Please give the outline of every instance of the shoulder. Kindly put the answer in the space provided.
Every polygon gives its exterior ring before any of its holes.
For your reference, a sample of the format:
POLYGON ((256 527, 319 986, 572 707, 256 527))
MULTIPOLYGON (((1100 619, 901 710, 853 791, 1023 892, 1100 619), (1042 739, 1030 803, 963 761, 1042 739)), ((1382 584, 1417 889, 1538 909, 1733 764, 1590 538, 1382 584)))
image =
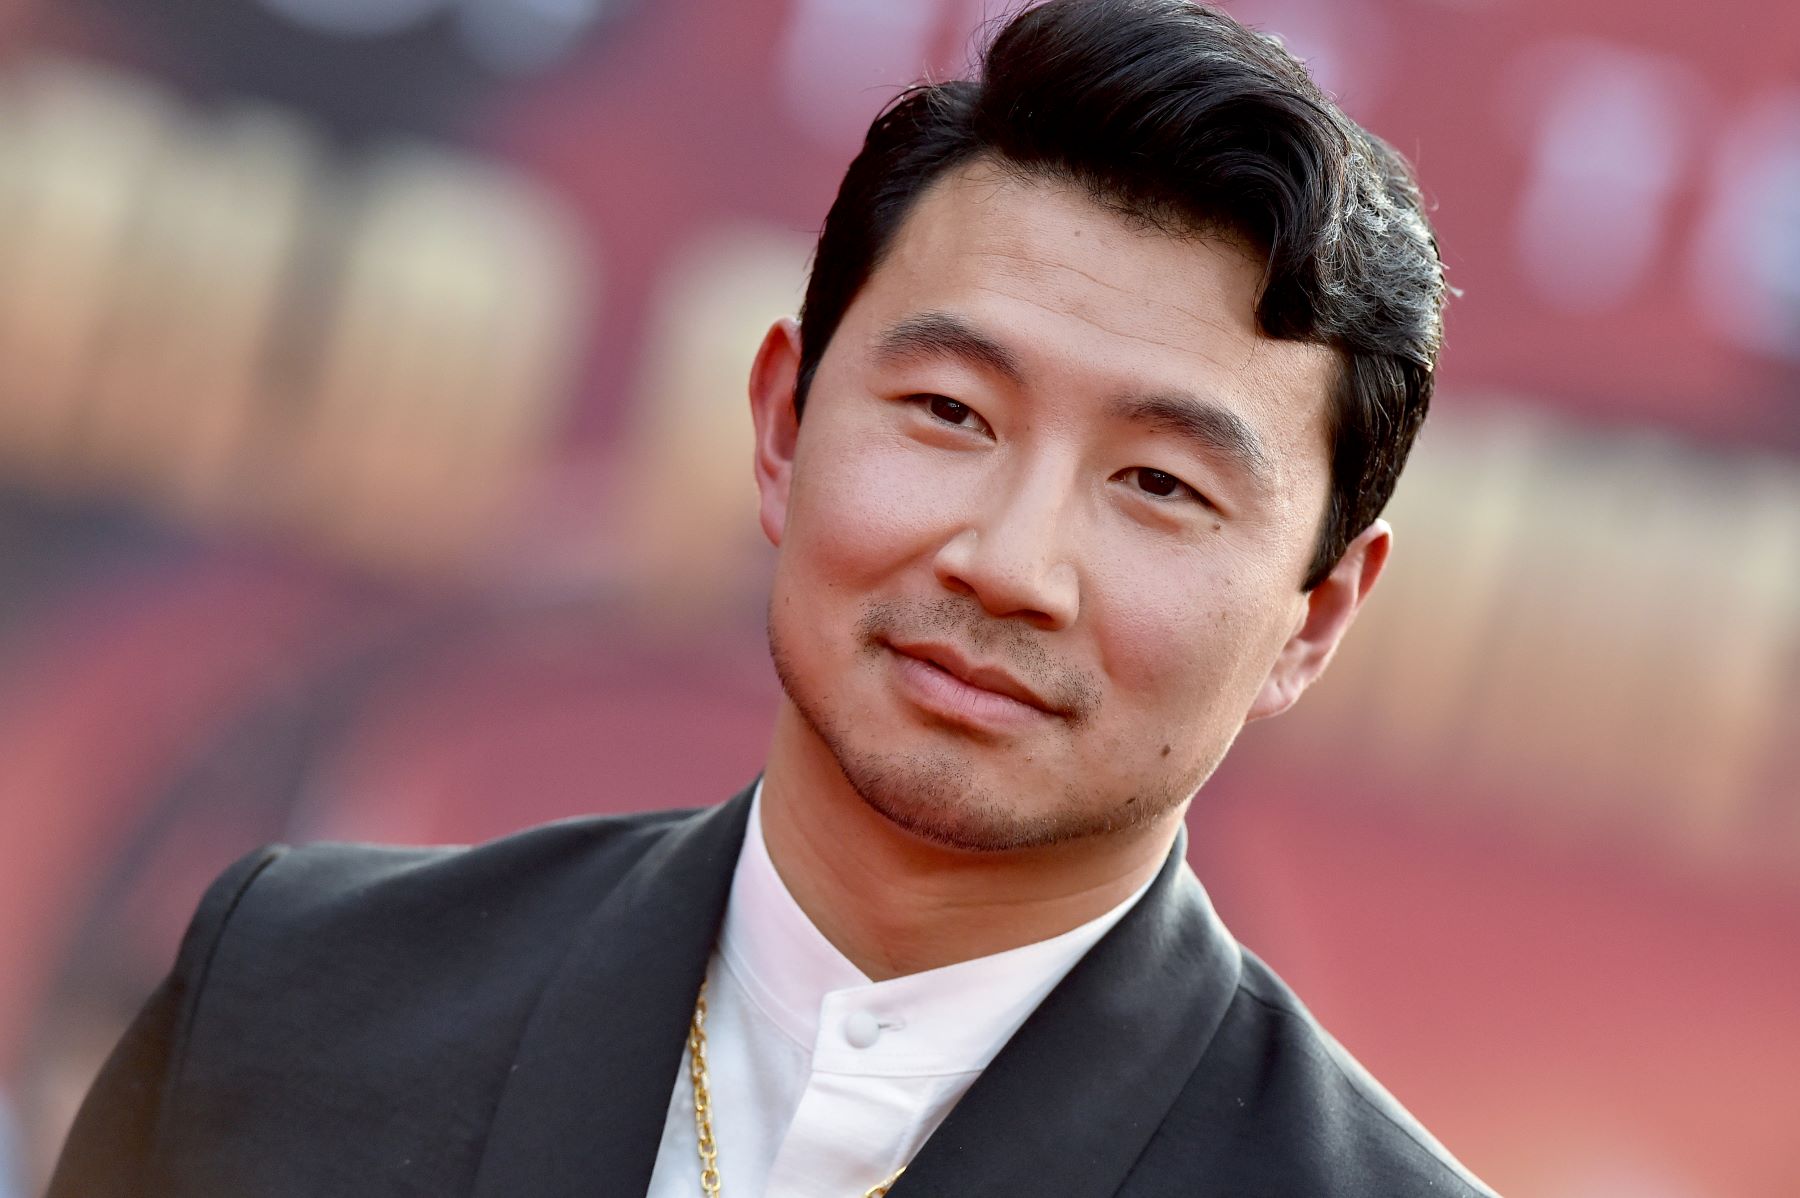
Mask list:
POLYGON ((241 860, 215 880, 196 912, 189 949, 242 966, 247 958, 274 957, 288 962, 288 970, 325 956, 340 976, 359 961, 397 963, 455 944, 461 956, 489 941, 512 957, 534 945, 555 952, 556 931, 593 907, 645 854, 696 812, 684 810, 615 817, 584 817, 543 825, 478 846, 401 847, 347 843, 265 846, 241 860))
POLYGON ((440 1029, 447 1044, 474 1025, 497 1032, 523 1016, 596 908, 695 813, 682 811, 561 821, 475 847, 399 847, 336 843, 266 847, 230 867, 212 886, 196 911, 173 975, 189 999, 180 1051, 185 1076, 196 1075, 209 1060, 232 1065, 252 1049, 280 1056, 299 1031, 343 1026, 353 1013, 360 1026, 422 1041, 440 1029))
POLYGON ((1242 949, 1243 966, 1238 984, 1209 1046, 1147 1153, 1170 1174, 1200 1172, 1219 1181, 1218 1192, 1267 1198, 1298 1194, 1354 1198, 1494 1198, 1493 1191, 1471 1174, 1319 1024, 1284 982, 1250 952, 1242 949))
POLYGON ((429 1128, 430 1152, 416 1154, 417 1192, 440 1192, 476 1167, 487 1124, 538 996, 607 897, 647 870, 655 872, 697 812, 565 821, 471 848, 399 848, 338 844, 260 848, 222 872, 198 905, 173 970, 116 1049, 86 1102, 52 1192, 59 1195, 247 1193, 246 1183, 278 1162, 291 1193, 345 1192, 346 1179, 391 1166, 394 1145, 429 1128))
MULTIPOLYGON (((612 882, 675 828, 699 813, 695 809, 618 816, 580 817, 539 826, 479 845, 416 847, 324 842, 300 846, 270 845, 247 858, 254 876, 246 876, 245 861, 227 871, 213 888, 241 886, 239 901, 230 904, 235 919, 256 918, 241 907, 248 901, 256 914, 275 913, 288 920, 330 923, 342 916, 376 912, 400 919, 445 904, 552 906, 577 897, 590 905, 597 896, 595 888, 612 882)), ((208 895, 215 906, 224 900, 208 895)))
POLYGON ((1293 992, 1266 964, 1244 949, 1243 966, 1236 994, 1201 1069, 1217 1068, 1237 1083, 1231 1098, 1240 1118, 1258 1130, 1245 1133, 1284 1146, 1280 1157, 1291 1172, 1278 1192, 1381 1196, 1385 1198, 1493 1198, 1493 1192, 1456 1160, 1315 1018, 1293 992))
POLYGON ((401 847, 332 843, 264 848, 225 872, 200 906, 176 970, 189 1001, 175 1057, 183 1110, 192 1113, 213 1096, 242 1093, 273 1068, 289 1100, 310 1082, 321 1094, 348 1085, 374 1092, 433 1094, 442 1102, 486 1092, 502 1074, 510 1051, 550 979, 615 891, 657 864, 658 851, 698 814, 682 811, 561 821, 473 847, 401 847))

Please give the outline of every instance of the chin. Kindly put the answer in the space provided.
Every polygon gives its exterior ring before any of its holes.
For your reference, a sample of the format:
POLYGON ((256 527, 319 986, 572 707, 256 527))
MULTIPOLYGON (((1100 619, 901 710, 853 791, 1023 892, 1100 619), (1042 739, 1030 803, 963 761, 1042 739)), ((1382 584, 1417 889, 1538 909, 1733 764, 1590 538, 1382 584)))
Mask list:
POLYGON ((993 853, 1039 847, 1081 837, 1085 833, 1071 824, 1067 812, 1030 810, 1047 796, 996 793, 967 764, 948 756, 859 753, 824 738, 845 777, 865 804, 902 830, 936 845, 972 852, 993 853))
POLYGON ((1004 789, 984 782, 969 765, 950 756, 867 754, 850 751, 824 737, 844 775, 864 803, 901 829, 933 844, 969 852, 994 853, 1044 848, 1100 837, 1127 834, 1156 822, 1187 799, 1191 791, 1178 785, 1160 793, 1134 791, 1122 796, 1084 793, 1074 787, 1047 782, 1028 791, 1019 790, 1016 782, 1004 789))

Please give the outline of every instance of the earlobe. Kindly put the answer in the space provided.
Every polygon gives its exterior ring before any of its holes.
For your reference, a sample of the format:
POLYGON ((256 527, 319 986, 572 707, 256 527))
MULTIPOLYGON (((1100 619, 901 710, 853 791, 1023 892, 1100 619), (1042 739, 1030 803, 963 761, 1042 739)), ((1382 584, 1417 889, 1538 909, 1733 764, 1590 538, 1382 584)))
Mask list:
POLYGON ((758 350, 749 377, 749 395, 755 432, 754 471, 759 494, 759 522, 772 545, 780 546, 786 517, 797 438, 798 416, 794 402, 800 356, 799 325, 791 318, 781 318, 770 327, 758 350))
POLYGON ((1386 564, 1392 541, 1392 532, 1386 521, 1377 519, 1352 541, 1327 578, 1305 597, 1305 606, 1298 628, 1287 641, 1248 714, 1247 720, 1262 719, 1288 710, 1324 670, 1386 564))

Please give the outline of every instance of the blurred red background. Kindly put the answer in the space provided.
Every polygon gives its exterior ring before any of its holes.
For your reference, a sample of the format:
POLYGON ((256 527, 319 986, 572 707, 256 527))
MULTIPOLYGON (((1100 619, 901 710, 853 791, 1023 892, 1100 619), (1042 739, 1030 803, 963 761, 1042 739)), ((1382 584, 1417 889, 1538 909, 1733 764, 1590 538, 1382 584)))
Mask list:
MULTIPOLYGON (((776 694, 761 638, 768 561, 753 519, 743 375, 761 328, 797 304, 811 238, 865 124, 901 82, 962 69, 994 4, 971 0, 196 0, 178 7, 111 0, 0 3, 0 934, 0 1196, 33 1193, 91 1070, 161 970, 205 880, 267 839, 477 840, 557 815, 713 803, 755 775, 776 694)), ((1508 1195, 1547 1198, 1787 1198, 1800 1191, 1800 59, 1800 11, 1785 0, 1633 4, 1615 0, 1241 0, 1231 11, 1284 37, 1355 115, 1417 162, 1456 286, 1435 414, 1394 506, 1398 560, 1327 681, 1290 717, 1250 731, 1192 809, 1191 856, 1225 917, 1454 1151, 1508 1195)))

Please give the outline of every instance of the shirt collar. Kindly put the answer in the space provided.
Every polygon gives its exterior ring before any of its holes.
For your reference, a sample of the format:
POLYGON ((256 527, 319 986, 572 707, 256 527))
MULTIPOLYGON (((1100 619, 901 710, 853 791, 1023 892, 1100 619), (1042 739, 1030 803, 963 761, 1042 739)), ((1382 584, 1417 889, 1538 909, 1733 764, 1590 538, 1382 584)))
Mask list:
POLYGON ((1149 887, 1148 881, 1107 913, 1056 937, 984 957, 874 983, 825 938, 791 896, 768 855, 761 824, 762 783, 758 781, 720 937, 720 954, 751 998, 784 1033, 814 1054, 814 1067, 857 1073, 908 1075, 981 1071, 1073 965, 1131 909, 1149 887), (873 1015, 883 1029, 877 1043, 858 1048, 847 1043, 840 1027, 856 1011, 873 1015))

